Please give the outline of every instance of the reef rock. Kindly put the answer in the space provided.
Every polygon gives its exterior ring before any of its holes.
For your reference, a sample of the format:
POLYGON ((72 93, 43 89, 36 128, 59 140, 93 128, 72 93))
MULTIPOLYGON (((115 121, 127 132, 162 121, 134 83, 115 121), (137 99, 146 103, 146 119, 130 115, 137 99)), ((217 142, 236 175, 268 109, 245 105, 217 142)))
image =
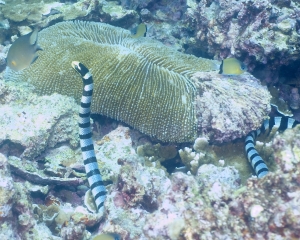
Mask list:
POLYGON ((27 158, 37 157, 47 147, 54 147, 57 143, 68 142, 74 147, 79 144, 78 135, 77 118, 78 114, 77 110, 78 106, 73 99, 57 94, 50 96, 44 96, 40 97, 32 93, 28 85, 20 83, 16 85, 12 82, 8 83, 0 81, 0 94, 1 98, 0 103, 0 127, 6 131, 0 131, 0 141, 2 150, 16 156, 21 156, 27 158))
POLYGON ((1 178, 0 187, 0 223, 2 227, 0 229, 0 238, 3 239, 8 238, 13 239, 17 239, 17 233, 13 230, 13 226, 10 222, 6 221, 12 217, 12 206, 14 202, 15 192, 14 186, 13 184, 13 180, 9 171, 9 167, 7 159, 4 155, 0 153, 0 180, 1 178))
POLYGON ((300 127, 287 131, 282 135, 276 136, 272 141, 272 145, 275 150, 275 160, 278 164, 278 170, 259 180, 255 177, 247 181, 246 186, 241 186, 239 176, 236 170, 231 167, 216 167, 212 165, 204 165, 199 168, 197 176, 191 176, 181 173, 174 173, 170 179, 165 178, 164 174, 150 167, 146 169, 137 162, 128 162, 125 158, 117 185, 108 196, 106 206, 109 211, 108 219, 103 225, 101 231, 119 233, 123 238, 136 239, 144 238, 149 239, 218 239, 222 238, 235 239, 255 239, 262 238, 279 239, 283 238, 296 239, 300 237, 299 226, 299 153, 300 146, 298 140, 300 127), (155 179, 155 184, 148 184, 149 179, 155 179), (145 198, 154 205, 146 205, 145 198), (134 169, 141 174, 134 173, 129 169, 134 169), (156 185, 161 187, 156 190, 156 185))
POLYGON ((86 16, 96 9, 96 5, 98 5, 98 1, 94 0, 80 0, 73 3, 69 2, 62 2, 50 0, 38 1, 32 1, 28 2, 23 0, 17 0, 15 1, 6 1, 6 4, 0 6, 2 12, 5 18, 6 18, 14 24, 18 24, 24 22, 28 22, 34 25, 36 24, 41 27, 48 26, 50 22, 61 20, 70 20, 86 16))
MULTIPOLYGON (((170 175, 155 163, 147 164, 133 150, 132 129, 120 126, 95 142, 95 149, 102 175, 112 183, 107 188, 106 213, 103 217, 89 212, 83 206, 83 197, 76 196, 78 192, 73 188, 69 189, 49 188, 45 189, 35 184, 24 183, 21 177, 14 176, 19 182, 8 180, 14 184, 13 188, 17 193, 14 201, 13 210, 18 219, 12 219, 21 227, 17 229, 13 228, 10 220, 6 222, 7 233, 24 236, 24 239, 37 239, 41 238, 54 239, 89 239, 91 234, 87 229, 100 223, 99 228, 94 234, 101 232, 113 232, 118 234, 124 239, 177 239, 182 238, 190 240, 199 239, 217 239, 223 237, 230 239, 237 239, 278 238, 288 236, 289 239, 299 238, 299 163, 299 126, 275 137, 270 143, 275 151, 274 157, 279 169, 259 181, 256 177, 247 181, 246 186, 241 186, 240 176, 234 167, 219 167, 209 164, 202 165, 195 176, 178 172, 170 175), (41 193, 35 194, 38 188, 41 193), (34 200, 40 204, 33 204, 34 200), (285 232, 281 231, 284 226, 285 232)), ((208 143, 203 139, 198 139, 193 147, 199 151, 208 143)), ((6 169, 0 172, 4 178, 10 177, 6 169)), ((45 153, 48 159, 54 157, 52 149, 49 154, 45 153)), ((233 155, 237 154, 233 151, 229 151, 233 155)))
POLYGON ((248 1, 207 0, 201 1, 197 6, 190 9, 186 12, 186 19, 189 24, 190 28, 194 30, 195 45, 212 54, 218 59, 223 59, 229 56, 243 57, 248 64, 248 69, 252 70, 255 64, 260 63, 263 68, 262 75, 267 82, 276 82, 278 78, 277 74, 280 66, 288 64, 300 58, 299 45, 299 21, 298 21, 300 10, 298 1, 294 0, 283 1, 261 0, 248 1))
POLYGON ((271 97, 266 88, 261 86, 260 81, 251 75, 247 73, 237 76, 225 76, 215 73, 196 72, 192 77, 197 86, 196 103, 196 113, 197 119, 198 135, 205 135, 209 136, 210 140, 216 142, 227 142, 243 136, 252 130, 261 126, 261 120, 265 118, 270 110, 270 101, 271 97))

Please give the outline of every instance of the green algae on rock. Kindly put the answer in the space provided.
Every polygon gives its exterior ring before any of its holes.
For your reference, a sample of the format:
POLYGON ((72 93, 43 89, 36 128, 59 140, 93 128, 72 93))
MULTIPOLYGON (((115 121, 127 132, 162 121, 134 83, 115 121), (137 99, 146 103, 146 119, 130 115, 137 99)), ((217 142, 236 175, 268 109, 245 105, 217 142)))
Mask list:
POLYGON ((62 20, 71 20, 86 16, 96 9, 96 5, 98 5, 98 0, 80 0, 71 2, 50 0, 42 0, 44 1, 36 0, 7 0, 4 5, 0 5, 1 11, 4 17, 9 20, 12 26, 16 25, 19 26, 19 24, 24 25, 24 22, 28 22, 32 25, 37 25, 40 27, 44 27, 50 25, 51 22, 62 20))
POLYGON ((76 22, 62 22, 43 30, 39 34, 39 45, 45 50, 39 53, 39 59, 28 68, 17 73, 8 69, 6 73, 6 79, 28 81, 34 86, 39 94, 50 94, 54 92, 74 97, 79 102, 82 85, 81 80, 73 70, 70 63, 75 60, 83 63, 90 69, 94 77, 94 99, 92 105, 92 112, 102 114, 125 122, 144 133, 163 141, 184 142, 193 140, 196 136, 196 117, 194 104, 195 96, 195 87, 193 81, 189 78, 196 72, 211 71, 218 70, 218 65, 216 61, 200 58, 190 55, 184 54, 166 46, 159 42, 148 38, 133 39, 128 30, 100 23, 74 21, 76 22))

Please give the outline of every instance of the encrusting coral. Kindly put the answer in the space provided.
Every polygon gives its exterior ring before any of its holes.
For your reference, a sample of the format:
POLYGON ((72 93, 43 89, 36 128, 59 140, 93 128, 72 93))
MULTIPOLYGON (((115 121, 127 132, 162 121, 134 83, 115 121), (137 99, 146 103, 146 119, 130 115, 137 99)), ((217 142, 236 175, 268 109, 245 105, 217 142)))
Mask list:
POLYGON ((195 75, 193 80, 193 74, 219 70, 219 62, 181 53, 154 40, 147 38, 133 39, 129 31, 105 24, 80 21, 76 22, 62 22, 43 30, 39 34, 39 44, 43 49, 39 54, 39 59, 27 69, 16 73, 8 69, 6 73, 6 79, 27 81, 33 85, 39 94, 49 94, 56 92, 74 97, 78 102, 81 92, 81 84, 80 79, 72 70, 70 63, 75 59, 85 64, 91 71, 95 81, 94 98, 92 105, 92 112, 102 114, 125 122, 144 133, 163 141, 174 142, 182 142, 193 141, 197 134, 197 119, 201 124, 202 131, 211 131, 211 139, 222 142, 241 136, 259 125, 261 121, 267 114, 269 110, 269 93, 250 75, 244 75, 244 80, 249 84, 241 83, 240 79, 235 79, 214 75, 201 76, 195 75), (228 127, 220 127, 212 122, 221 117, 219 122, 224 121, 223 117, 219 113, 219 107, 210 114, 211 106, 205 106, 205 102, 215 97, 214 101, 221 100, 220 105, 226 105, 229 113, 233 107, 232 101, 228 100, 232 96, 238 100, 237 111, 233 111, 232 120, 227 120, 228 127), (216 86, 213 88, 200 84, 197 90, 197 81, 209 81, 214 78, 221 78, 223 83, 221 87, 216 86), (211 88, 213 94, 203 98, 203 88, 211 88), (257 115, 249 114, 254 104, 257 115), (247 94, 251 91, 256 92, 251 99, 247 94), (197 113, 195 107, 195 98, 198 106, 197 113), (232 92, 227 91, 228 88, 232 88, 232 92), (240 122, 245 122, 243 127, 240 122))
POLYGON ((0 5, 1 11, 4 17, 8 19, 13 25, 23 24, 26 22, 43 27, 48 26, 52 22, 60 20, 70 20, 86 16, 96 9, 96 7, 100 3, 96 0, 82 0, 70 2, 50 0, 38 1, 14 0, 16 1, 7 1, 5 5, 0 5))
POLYGON ((264 78, 263 80, 269 83, 278 81, 278 72, 281 66, 290 64, 300 57, 299 46, 299 15, 299 1, 295 0, 279 1, 267 0, 239 1, 217 0, 219 1, 203 0, 186 12, 186 20, 190 28, 194 30, 194 40, 197 44, 191 44, 192 47, 197 46, 212 54, 217 58, 223 59, 229 56, 235 56, 244 59, 247 63, 249 70, 253 70, 259 64, 260 69, 258 74, 264 78))
MULTIPOLYGON (((6 157, 2 154, 0 154, 0 175, 1 179, 0 190, 0 221, 10 217, 11 213, 12 214, 11 210, 13 202, 12 200, 14 196, 15 192, 15 190, 13 184, 13 180, 9 172, 8 162, 6 157)), ((0 237, 2 233, 0 231, 0 237)))
POLYGON ((252 130, 259 127, 263 119, 266 118, 270 110, 270 101, 271 97, 266 88, 261 85, 260 81, 248 73, 237 76, 224 76, 214 72, 210 72, 206 73, 202 72, 197 72, 191 77, 195 82, 197 91, 195 103, 197 123, 198 136, 206 135, 210 142, 227 142, 242 137, 252 130))
MULTIPOLYGON (((159 169, 156 165, 146 166, 142 159, 135 154, 132 141, 133 131, 126 127, 119 126, 104 137, 101 145, 96 145, 97 158, 106 177, 113 180, 113 184, 108 188, 108 197, 105 205, 108 214, 101 220, 99 231, 117 233, 124 239, 218 239, 221 235, 231 239, 239 238, 252 239, 263 237, 284 237, 281 228, 285 227, 284 235, 291 237, 299 237, 299 170, 299 140, 299 127, 276 136, 270 143, 275 152, 274 157, 279 169, 274 173, 268 174, 264 179, 258 180, 254 178, 248 181, 245 187, 240 185, 240 177, 235 167, 219 167, 209 164, 202 165, 198 170, 195 176, 181 173, 175 173, 170 176, 163 169, 159 169)), ((51 239, 88 239, 89 234, 85 227, 95 226, 100 220, 100 216, 90 213, 82 207, 83 201, 76 202, 72 199, 66 198, 67 194, 61 196, 59 212, 50 228, 45 223, 43 207, 39 210, 30 202, 40 200, 39 195, 31 200, 38 188, 24 183, 22 179, 17 178, 19 182, 14 184, 17 197, 12 208, 14 212, 18 216, 18 225, 26 227, 28 233, 23 239, 41 239, 46 236, 51 239), (34 216, 36 224, 30 224, 27 215, 34 216)), ((203 137, 195 142, 194 147, 197 151, 203 151, 207 143, 203 137)), ((46 190, 41 194, 49 200, 50 193, 46 190)), ((56 199, 49 201, 44 201, 44 205, 55 204, 56 199)), ((20 228, 16 233, 23 234, 20 228)), ((57 195, 58 192, 51 191, 57 195)))
POLYGON ((58 143, 69 141, 73 147, 77 146, 79 141, 77 136, 78 130, 76 130, 77 124, 77 105, 73 99, 68 99, 58 94, 52 97, 46 96, 41 98, 35 94, 33 94, 28 85, 20 83, 16 85, 12 82, 0 82, 0 124, 1 128, 6 130, 0 132, 0 144, 7 144, 9 148, 12 148, 15 153, 14 156, 19 156, 21 153, 23 158, 37 157, 47 146, 54 146, 58 143), (12 147, 9 146, 9 142, 15 143, 12 147), (47 109, 47 114, 44 110, 47 109))

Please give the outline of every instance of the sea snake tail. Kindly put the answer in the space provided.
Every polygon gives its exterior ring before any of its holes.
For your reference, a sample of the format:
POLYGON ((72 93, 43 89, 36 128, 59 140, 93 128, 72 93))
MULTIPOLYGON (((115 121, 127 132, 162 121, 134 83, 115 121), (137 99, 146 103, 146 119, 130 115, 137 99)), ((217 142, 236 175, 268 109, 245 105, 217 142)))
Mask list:
POLYGON ((93 196, 99 212, 104 210, 104 202, 106 198, 106 190, 102 180, 97 161, 95 155, 91 129, 90 124, 90 109, 93 91, 93 81, 92 76, 88 69, 84 65, 76 61, 72 61, 72 67, 81 75, 83 83, 83 89, 80 108, 79 113, 79 132, 80 144, 85 167, 86 174, 91 190, 93 196))
POLYGON ((267 166, 263 159, 260 156, 255 148, 255 145, 256 137, 268 130, 270 134, 270 132, 274 126, 280 131, 284 131, 286 129, 295 127, 299 122, 292 118, 285 116, 281 117, 272 117, 269 119, 264 121, 260 129, 255 130, 250 132, 246 137, 245 142, 245 151, 248 159, 258 178, 261 178, 265 176, 269 171, 267 166))

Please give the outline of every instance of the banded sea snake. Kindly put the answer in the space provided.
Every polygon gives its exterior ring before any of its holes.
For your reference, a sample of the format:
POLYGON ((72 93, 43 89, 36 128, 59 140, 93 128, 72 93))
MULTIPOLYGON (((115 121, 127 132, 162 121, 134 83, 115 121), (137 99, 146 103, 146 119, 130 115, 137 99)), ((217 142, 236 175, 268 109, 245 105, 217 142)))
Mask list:
POLYGON ((86 174, 90 187, 93 196, 98 210, 99 212, 104 211, 104 202, 106 198, 106 190, 102 180, 97 161, 95 154, 90 123, 90 108, 92 99, 93 89, 93 81, 92 76, 88 69, 84 65, 79 62, 73 61, 71 66, 81 75, 83 83, 83 89, 80 107, 79 114, 79 133, 80 143, 86 174))
MULTIPOLYGON (((83 83, 83 89, 79 114, 79 132, 80 144, 87 177, 98 211, 104 211, 104 202, 106 198, 106 191, 99 169, 95 155, 91 129, 90 126, 90 108, 93 91, 93 81, 92 76, 88 69, 81 63, 74 61, 71 66, 81 75, 83 83)), ((264 177, 269 171, 267 166, 263 159, 260 156, 255 148, 255 144, 256 138, 267 131, 270 133, 273 127, 276 127, 280 131, 293 128, 300 123, 291 117, 283 116, 281 117, 272 117, 264 121, 261 127, 248 133, 245 140, 245 151, 248 159, 258 178, 264 177)))
POLYGON ((254 130, 247 134, 245 141, 245 151, 248 159, 258 178, 261 178, 265 176, 269 171, 267 166, 263 159, 260 156, 255 148, 255 143, 256 137, 257 137, 261 134, 266 132, 267 130, 269 134, 274 126, 276 127, 278 131, 283 131, 287 129, 290 129, 294 127, 300 123, 294 119, 290 117, 284 116, 280 117, 272 117, 269 119, 265 120, 260 128, 256 130, 254 130))

